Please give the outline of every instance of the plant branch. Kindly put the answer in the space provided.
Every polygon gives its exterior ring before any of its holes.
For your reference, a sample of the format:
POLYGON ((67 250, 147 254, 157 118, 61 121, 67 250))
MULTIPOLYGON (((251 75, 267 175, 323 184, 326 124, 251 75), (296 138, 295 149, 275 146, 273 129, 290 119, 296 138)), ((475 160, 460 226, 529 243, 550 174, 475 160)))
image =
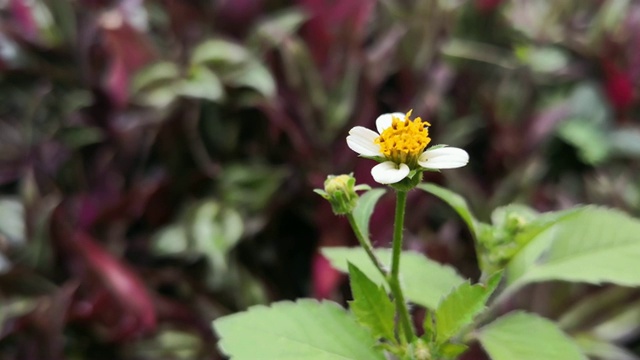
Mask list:
POLYGON ((399 277, 400 262, 401 256, 403 237, 404 218, 407 198, 407 191, 397 191, 393 238, 392 251, 392 260, 390 277, 388 277, 388 282, 396 304, 396 310, 402 330, 404 334, 403 338, 412 341, 415 337, 415 335, 411 320, 400 284, 399 277))

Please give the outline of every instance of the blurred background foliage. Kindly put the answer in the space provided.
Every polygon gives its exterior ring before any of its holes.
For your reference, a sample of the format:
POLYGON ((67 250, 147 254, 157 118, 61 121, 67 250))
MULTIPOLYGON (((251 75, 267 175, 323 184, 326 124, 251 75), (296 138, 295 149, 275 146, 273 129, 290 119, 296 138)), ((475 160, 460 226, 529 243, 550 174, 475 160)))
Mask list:
MULTIPOLYGON (((584 203, 603 204, 640 216, 640 130, 638 92, 640 81, 640 3, 632 0, 307 0, 289 1, 267 0, 0 0, 0 354, 3 359, 219 359, 209 321, 251 305, 306 296, 344 301, 349 295, 344 280, 318 252, 319 247, 356 243, 345 220, 332 215, 329 205, 312 192, 328 174, 354 172, 360 182, 371 183, 371 161, 358 159, 346 146, 345 135, 352 125, 372 126, 378 113, 412 110, 430 122, 433 141, 466 148, 472 158, 467 168, 427 177, 466 196, 474 210, 486 220, 494 207, 512 202, 526 203, 543 212, 584 203)), ((564 328, 605 359, 636 359, 640 351, 640 305, 633 289, 554 284, 528 286, 501 311, 521 307, 561 321, 564 328)), ((457 267, 467 277, 479 275, 470 236, 452 210, 423 194, 408 199, 407 247, 457 267)), ((377 246, 386 246, 391 235, 393 197, 384 197, 374 215, 371 231, 377 246)), ((485 359, 478 348, 467 359, 485 359)))

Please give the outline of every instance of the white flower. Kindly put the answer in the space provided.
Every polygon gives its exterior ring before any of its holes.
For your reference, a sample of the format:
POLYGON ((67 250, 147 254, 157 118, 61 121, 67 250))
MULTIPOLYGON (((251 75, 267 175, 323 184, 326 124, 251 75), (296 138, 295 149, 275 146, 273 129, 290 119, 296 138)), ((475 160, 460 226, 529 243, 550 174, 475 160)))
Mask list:
POLYGON ((399 182, 409 175, 412 170, 441 169, 448 169, 462 167, 468 163, 469 155, 465 150, 453 147, 442 146, 426 149, 431 140, 428 135, 428 129, 429 123, 418 118, 411 120, 411 111, 405 114, 399 112, 380 115, 376 120, 377 133, 369 129, 359 126, 354 127, 350 130, 346 140, 349 147, 362 156, 384 160, 372 168, 371 173, 375 181, 382 184, 391 184, 399 182))

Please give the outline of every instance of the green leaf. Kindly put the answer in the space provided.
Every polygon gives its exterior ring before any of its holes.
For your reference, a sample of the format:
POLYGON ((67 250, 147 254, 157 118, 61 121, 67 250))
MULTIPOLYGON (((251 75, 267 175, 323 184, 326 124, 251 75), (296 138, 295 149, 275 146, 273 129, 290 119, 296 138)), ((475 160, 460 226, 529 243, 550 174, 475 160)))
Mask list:
POLYGON ((216 63, 236 64, 241 63, 250 59, 250 54, 244 47, 232 42, 220 39, 213 39, 201 43, 193 52, 191 59, 191 64, 216 63))
POLYGON ((254 90, 264 97, 269 98, 274 97, 276 92, 276 83, 268 69, 260 63, 256 61, 252 61, 245 66, 238 70, 228 73, 224 75, 224 80, 227 84, 238 87, 246 87, 254 90))
MULTIPOLYGON (((410 251, 404 251, 401 256, 400 277, 407 300, 434 310, 441 298, 449 293, 451 289, 464 282, 464 279, 459 276, 453 268, 436 262, 419 253, 410 251)), ((382 276, 361 248, 330 247, 322 249, 322 253, 331 263, 333 267, 344 272, 348 272, 348 262, 354 264, 370 279, 378 284, 387 284, 382 276)), ((378 249, 374 252, 385 266, 389 266, 391 257, 391 249, 378 249)))
POLYGON ((280 46, 281 43, 295 34, 309 16, 303 12, 298 10, 285 10, 272 15, 260 23, 257 27, 253 36, 266 40, 272 46, 280 46))
POLYGON ((503 274, 499 272, 491 276, 488 280, 486 285, 480 284, 471 285, 469 282, 464 282, 449 293, 440 303, 436 311, 436 342, 440 344, 444 343, 457 334, 466 326, 472 323, 475 316, 485 309, 485 304, 498 285, 503 274))
POLYGON ((518 312, 500 318, 487 326, 479 330, 479 341, 493 360, 541 360, 583 360, 587 359, 580 351, 576 344, 552 322, 533 314, 518 312))
POLYGON ((395 339, 394 328, 394 321, 395 311, 394 306, 383 287, 378 286, 353 264, 349 263, 348 266, 350 278, 351 289, 353 294, 354 300, 350 302, 350 308, 359 322, 370 329, 372 333, 375 337, 391 340, 395 339))
POLYGON ((429 183, 420 183, 417 187, 441 199, 453 208, 465 222, 476 239, 479 237, 478 230, 478 222, 469 208, 465 199, 459 195, 443 187, 429 183))
POLYGON ((204 99, 214 101, 220 101, 224 96, 224 89, 222 84, 217 75, 204 66, 193 66, 190 70, 189 77, 180 84, 180 94, 186 96, 199 99, 204 99))
POLYGON ((357 227, 360 232, 365 238, 369 238, 369 225, 370 219, 376 204, 382 195, 387 191, 383 188, 376 188, 366 192, 359 198, 356 206, 353 211, 353 215, 357 227))
POLYGON ((509 292, 527 283, 554 280, 560 280, 598 284, 605 282, 609 282, 625 286, 640 286, 640 264, 637 260, 640 255, 640 240, 637 235, 640 231, 640 222, 619 211, 591 206, 567 212, 557 221, 543 228, 532 241, 517 254, 508 266, 508 274, 509 292))
POLYGON ((445 359, 458 359, 458 357, 468 350, 468 346, 463 344, 451 343, 445 343, 440 347, 439 352, 441 356, 445 359))
POLYGON ((638 357, 629 350, 624 347, 624 346, 591 337, 584 335, 576 338, 575 341, 580 347, 583 353, 593 358, 604 360, 638 360, 638 357))
POLYGON ((218 319, 213 322, 214 328, 221 338, 219 345, 221 350, 235 360, 271 359, 276 360, 297 360, 301 359, 322 360, 340 359, 385 360, 382 352, 374 348, 375 340, 366 330, 358 324, 352 316, 337 304, 330 302, 320 302, 304 298, 295 303, 287 301, 275 303, 269 307, 261 306, 253 306, 246 311, 218 319))
POLYGON ((180 71, 177 65, 171 62, 165 61, 154 63, 143 68, 136 73, 131 83, 131 89, 133 93, 137 93, 144 89, 156 86, 163 83, 168 83, 179 78, 180 76, 180 71))
POLYGON ((612 151, 611 146, 610 137, 608 133, 600 124, 594 123, 582 118, 573 118, 563 122, 558 128, 558 134, 563 140, 577 148, 579 157, 588 164, 597 165, 601 163, 607 159, 612 151), (599 144, 596 146, 593 144, 599 144))
POLYGON ((568 57, 566 52, 559 48, 553 47, 520 46, 516 48, 516 57, 524 64, 529 66, 534 72, 547 73, 553 73, 563 69, 568 65, 568 57))

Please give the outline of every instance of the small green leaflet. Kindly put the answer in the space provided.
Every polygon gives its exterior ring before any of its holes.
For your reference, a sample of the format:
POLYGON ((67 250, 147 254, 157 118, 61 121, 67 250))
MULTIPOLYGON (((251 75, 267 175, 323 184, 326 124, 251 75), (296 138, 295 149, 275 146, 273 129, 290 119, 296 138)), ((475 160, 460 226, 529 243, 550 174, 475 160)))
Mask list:
POLYGON ((465 199, 459 195, 443 187, 429 183, 421 183, 416 187, 431 194, 441 199, 453 208, 466 223, 473 236, 477 239, 479 235, 478 222, 469 208, 465 199))
POLYGON ((598 284, 608 282, 626 286, 640 286, 640 235, 640 222, 619 211, 600 207, 586 206, 570 213, 544 229, 521 250, 508 265, 507 269, 509 288, 505 290, 509 294, 526 283, 554 280, 560 280, 598 284))
POLYGON ((385 360, 382 352, 374 348, 375 340, 366 329, 359 325, 351 315, 337 304, 332 302, 320 302, 309 299, 303 299, 296 302, 286 301, 275 303, 270 306, 253 306, 246 311, 219 318, 213 322, 214 329, 220 336, 219 348, 234 360, 297 360, 301 359, 320 360, 385 360))
POLYGON ((557 327, 555 323, 535 315, 522 312, 516 312, 500 318, 479 330, 479 341, 493 360, 588 360, 581 352, 576 343, 557 327))
MULTIPOLYGON (((445 296, 455 287, 465 281, 456 272, 452 267, 440 264, 419 253, 411 251, 403 251, 401 256, 400 273, 401 283, 407 300, 434 310, 441 298, 445 296)), ((370 279, 377 284, 387 284, 383 278, 367 256, 362 248, 330 247, 322 249, 322 254, 331 262, 332 266, 343 272, 348 272, 348 262, 354 264, 370 279)), ((391 256, 391 249, 376 249, 375 253, 383 264, 389 267, 391 256)))
POLYGON ((383 287, 377 285, 373 282, 361 271, 350 262, 348 265, 351 288, 353 294, 354 300, 349 302, 350 308, 358 321, 363 325, 370 329, 375 338, 384 338, 391 341, 395 340, 394 325, 395 308, 383 287))
POLYGON ((436 310, 436 342, 441 345, 456 335, 466 326, 472 323, 475 316, 479 314, 485 308, 485 304, 500 282, 502 273, 498 272, 491 276, 488 280, 486 285, 480 284, 471 285, 469 282, 464 282, 453 290, 445 297, 441 301, 436 310))
POLYGON ((375 205, 382 195, 387 191, 383 188, 377 188, 368 191, 361 195, 353 212, 353 216, 357 227, 361 234, 368 240, 369 235, 369 226, 370 218, 373 212, 375 205))

